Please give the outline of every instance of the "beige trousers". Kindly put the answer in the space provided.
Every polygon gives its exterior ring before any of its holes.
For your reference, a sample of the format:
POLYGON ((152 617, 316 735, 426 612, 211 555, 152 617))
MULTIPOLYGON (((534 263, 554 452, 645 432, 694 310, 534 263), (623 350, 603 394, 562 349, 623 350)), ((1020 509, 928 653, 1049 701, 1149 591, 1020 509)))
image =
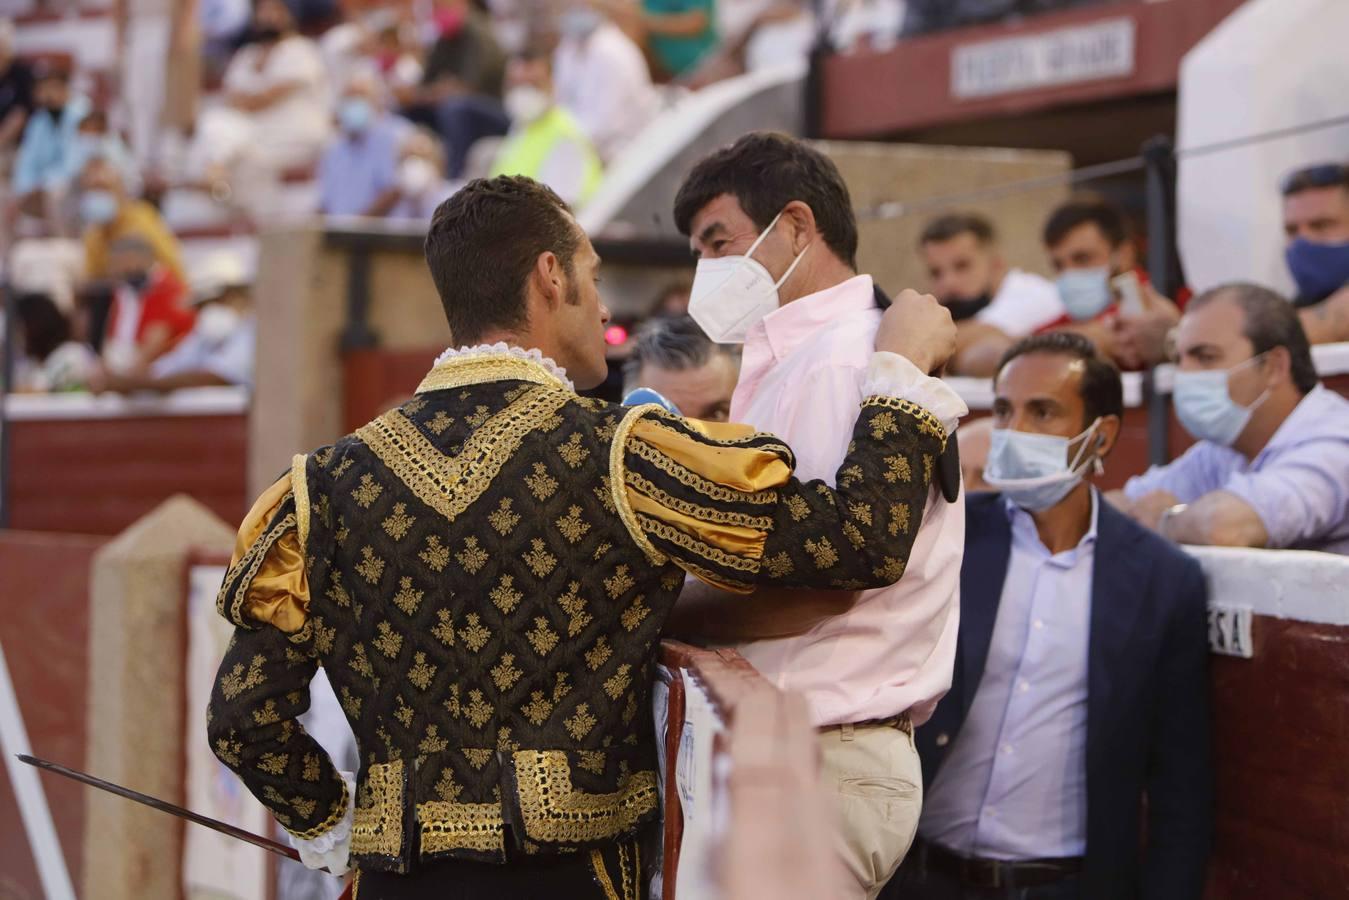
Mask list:
POLYGON ((819 730, 822 779, 835 800, 839 815, 839 832, 835 846, 856 887, 846 897, 873 900, 896 871, 914 840, 922 802, 922 782, 920 764, 910 728, 903 730, 895 724, 834 726, 819 730))

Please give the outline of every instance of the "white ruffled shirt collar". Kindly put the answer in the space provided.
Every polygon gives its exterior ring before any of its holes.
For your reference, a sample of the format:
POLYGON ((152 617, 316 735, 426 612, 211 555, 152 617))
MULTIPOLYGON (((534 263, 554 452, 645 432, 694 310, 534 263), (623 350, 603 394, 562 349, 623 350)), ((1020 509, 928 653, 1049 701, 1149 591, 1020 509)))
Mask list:
POLYGON ((541 366, 558 379, 570 390, 575 391, 574 384, 567 375, 566 370, 544 355, 536 348, 525 349, 502 342, 491 344, 482 344, 471 347, 447 348, 436 360, 435 365, 438 366, 453 359, 507 355, 534 363, 541 366))

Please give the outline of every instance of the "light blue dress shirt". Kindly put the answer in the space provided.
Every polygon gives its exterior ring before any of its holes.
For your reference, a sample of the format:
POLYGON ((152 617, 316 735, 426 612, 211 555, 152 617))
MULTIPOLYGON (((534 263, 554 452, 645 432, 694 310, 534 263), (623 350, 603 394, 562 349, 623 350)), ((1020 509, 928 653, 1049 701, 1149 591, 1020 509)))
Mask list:
POLYGON ((1270 549, 1300 549, 1349 554, 1349 400, 1319 384, 1302 399, 1253 461, 1230 448, 1202 440, 1171 463, 1130 479, 1123 490, 1132 501, 1155 490, 1165 490, 1187 504, 1219 489, 1233 494, 1255 509, 1266 529, 1270 549))
POLYGON ((320 160, 318 175, 321 214, 338 216, 363 215, 383 193, 396 183, 402 143, 410 126, 403 120, 387 114, 376 118, 365 132, 354 136, 339 133, 326 148, 320 160))
POLYGON ((1041 543, 1032 516, 1008 502, 1012 539, 1008 568, 982 678, 964 723, 926 798, 918 832, 926 839, 965 855, 1005 860, 1082 856, 1086 845, 1086 766, 1089 635, 1099 497, 1092 489, 1091 528, 1075 548, 1054 555, 1041 543))
POLYGON ((222 340, 214 341, 208 340, 195 330, 186 335, 175 348, 155 361, 150 368, 154 377, 164 377, 192 372, 209 372, 232 384, 253 388, 256 335, 256 318, 249 314, 234 331, 222 340))

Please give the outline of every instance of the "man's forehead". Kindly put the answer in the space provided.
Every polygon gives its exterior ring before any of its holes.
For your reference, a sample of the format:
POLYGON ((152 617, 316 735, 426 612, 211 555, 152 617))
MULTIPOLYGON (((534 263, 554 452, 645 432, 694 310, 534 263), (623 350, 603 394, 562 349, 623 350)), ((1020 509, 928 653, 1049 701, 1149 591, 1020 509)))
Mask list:
POLYGON ((1006 365, 998 376, 995 386, 995 396, 1001 399, 1027 401, 1038 398, 1066 399, 1078 397, 1078 387, 1086 369, 1086 363, 1081 359, 1062 353, 1032 352, 1015 358, 1006 365))
POLYGON ((730 231, 735 231, 753 224, 734 195, 724 192, 715 197, 694 214, 690 222, 690 239, 696 240, 704 236, 703 233, 715 228, 721 228, 730 231))
POLYGON ((1284 208, 1285 216, 1291 218, 1311 217, 1324 214, 1329 211, 1349 211, 1349 188, 1332 185, 1325 187, 1309 188, 1284 197, 1284 208))

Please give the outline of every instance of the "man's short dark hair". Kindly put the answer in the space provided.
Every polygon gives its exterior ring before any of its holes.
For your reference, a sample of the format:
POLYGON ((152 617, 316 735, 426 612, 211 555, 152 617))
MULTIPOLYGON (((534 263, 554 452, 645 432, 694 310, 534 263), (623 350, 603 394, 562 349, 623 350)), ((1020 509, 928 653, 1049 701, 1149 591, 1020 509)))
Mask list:
POLYGON ((981 246, 988 246, 996 240, 996 234, 993 224, 985 217, 977 213, 954 213, 938 217, 930 221, 924 228, 919 241, 920 247, 930 243, 944 243, 964 234, 971 234, 981 246))
POLYGON ((1113 248, 1121 246, 1129 236, 1124 214, 1118 207, 1100 198, 1081 198, 1064 203, 1052 213, 1045 225, 1043 232, 1043 243, 1051 248, 1061 243, 1071 231, 1085 224, 1095 224, 1113 248))
POLYGON ((1280 186, 1282 196, 1287 197, 1309 190, 1336 187, 1349 191, 1349 166, 1337 163, 1322 163, 1301 168, 1292 172, 1283 179, 1280 186))
POLYGON ((690 316, 651 319, 638 330, 631 353, 623 367, 625 393, 639 386, 636 382, 644 366, 653 365, 670 371, 688 371, 702 367, 718 353, 733 355, 734 351, 712 342, 690 316))
POLYGON ((1253 345, 1254 355, 1262 354, 1276 347, 1286 347, 1290 357, 1290 374, 1295 385, 1302 394, 1308 393, 1320 382, 1311 356, 1310 345, 1296 309, 1291 302, 1273 290, 1252 283, 1238 282, 1215 287, 1191 299, 1187 307, 1187 312, 1195 311, 1220 298, 1229 298, 1241 308, 1244 314, 1243 334, 1253 345))
POLYGON ((701 160, 691 171, 680 188, 674 206, 675 223, 683 235, 689 235, 694 216, 723 193, 733 196, 761 232, 791 201, 801 201, 811 208, 822 238, 839 259, 855 269, 858 240, 857 226, 849 191, 836 165, 828 156, 790 136, 769 132, 752 132, 701 160))
POLYGON ((1083 335, 1069 332, 1050 332, 1024 338, 1012 346, 1001 359, 994 380, 995 386, 1005 367, 1016 358, 1033 354, 1041 354, 1065 356, 1084 363, 1084 371, 1079 388, 1084 407, 1084 428, 1101 416, 1122 416, 1124 411, 1122 382, 1118 369, 1107 359, 1100 354, 1094 343, 1083 335))
POLYGON ((473 181, 441 204, 435 211, 425 241, 425 257, 457 345, 473 344, 491 331, 516 331, 527 325, 526 282, 541 253, 553 251, 570 277, 576 252, 581 245, 581 232, 565 203, 548 187, 524 176, 501 176, 473 181))

